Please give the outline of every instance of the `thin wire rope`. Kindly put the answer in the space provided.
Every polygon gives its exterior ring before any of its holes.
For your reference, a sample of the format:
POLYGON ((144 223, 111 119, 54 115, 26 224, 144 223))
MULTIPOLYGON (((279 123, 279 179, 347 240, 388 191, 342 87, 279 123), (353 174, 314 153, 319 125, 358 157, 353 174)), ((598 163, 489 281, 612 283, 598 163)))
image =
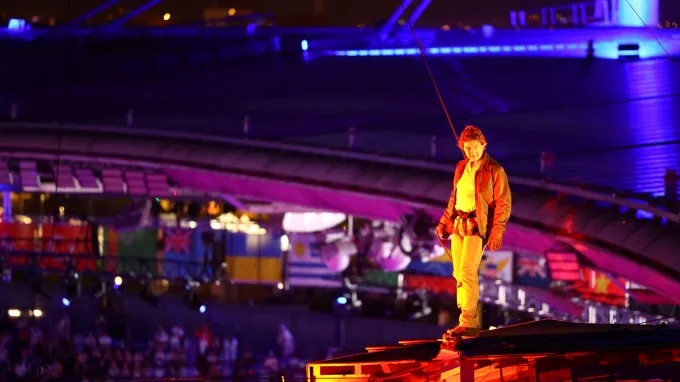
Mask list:
MULTIPOLYGON (((445 115, 449 126, 457 142, 459 142, 459 136, 457 132, 450 113, 433 72, 429 64, 428 58, 421 42, 418 37, 414 27, 409 18, 408 17, 404 20, 408 26, 421 57, 422 60, 440 104, 445 115)), ((627 4, 646 29, 648 27, 644 20, 638 12, 632 5, 629 0, 625 0, 627 4)), ((667 50, 655 34, 650 31, 651 35, 667 56, 672 62, 672 58, 667 50)), ((450 257, 451 256, 442 240, 438 237, 440 243, 450 257)), ((403 3, 401 5, 402 13, 405 14, 407 10, 403 3)))
MULTIPOLYGON (((407 18, 406 22, 412 34, 429 77, 443 111, 446 117, 449 126, 457 142, 459 141, 459 137, 447 106, 436 79, 429 64, 427 56, 420 41, 417 36, 417 34, 409 18, 407 18)), ((406 8, 402 2, 401 6, 403 13, 406 13, 406 8)))
POLYGON ((639 13, 633 6, 630 2, 629 0, 625 0, 626 3, 640 21, 644 27, 645 28, 649 30, 650 34, 664 52, 667 57, 672 61, 672 57, 665 47, 663 45, 659 39, 656 34, 653 33, 639 13))
MULTIPOLYGON (((419 38, 418 37, 414 27, 409 18, 406 18, 405 21, 408 26, 420 55, 433 87, 446 118, 448 124, 457 142, 459 140, 459 136, 457 132, 450 113, 443 96, 438 83, 430 66, 426 52, 419 38)), ((650 33, 652 37, 660 47, 668 58, 672 60, 672 57, 668 51, 656 35, 650 30, 650 33)), ((626 3, 641 22, 643 26, 647 29, 649 28, 639 13, 632 5, 629 0, 625 0, 626 3)), ((406 13, 407 9, 402 3, 400 6, 403 13, 406 13)))

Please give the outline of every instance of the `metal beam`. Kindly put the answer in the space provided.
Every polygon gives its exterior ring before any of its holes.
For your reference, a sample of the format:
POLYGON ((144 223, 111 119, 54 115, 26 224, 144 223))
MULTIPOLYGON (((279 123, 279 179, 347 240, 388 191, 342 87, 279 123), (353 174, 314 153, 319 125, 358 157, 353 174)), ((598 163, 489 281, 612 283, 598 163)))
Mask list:
POLYGON ((223 199, 237 209, 243 211, 248 210, 248 206, 243 203, 237 198, 229 194, 222 194, 223 199))
POLYGON ((409 21, 410 25, 415 26, 417 22, 422 15, 427 9, 431 3, 432 0, 422 0, 421 2, 410 16, 409 21))
POLYGON ((141 6, 126 14, 122 17, 113 21, 106 26, 108 27, 120 27, 138 16, 144 12, 154 7, 165 0, 149 0, 148 2, 141 6))
MULTIPOLYGON (((112 127, 85 125, 23 122, 0 123, 0 131, 20 131, 27 134, 45 134, 66 132, 77 134, 88 134, 94 132, 122 136, 132 139, 148 139, 172 138, 194 143, 216 143, 254 149, 259 149, 327 157, 343 160, 350 159, 360 161, 432 171, 438 171, 449 174, 451 165, 420 160, 384 156, 376 154, 320 147, 226 137, 218 137, 202 134, 173 132, 167 131, 161 133, 153 130, 122 130, 117 127, 112 127)), ((653 198, 646 200, 640 196, 628 197, 614 193, 595 189, 590 190, 583 186, 562 183, 548 179, 517 176, 509 176, 509 182, 525 187, 553 192, 593 201, 597 201, 646 212, 675 223, 680 223, 680 213, 655 206, 653 198)))
POLYGON ((104 3, 94 8, 77 18, 73 20, 67 24, 65 29, 69 29, 74 28, 85 22, 90 19, 113 6, 120 2, 120 0, 109 0, 104 3))
POLYGON ((411 4, 412 4, 413 0, 403 0, 401 4, 397 8, 391 16, 386 22, 380 29, 379 34, 380 39, 383 43, 389 37, 390 33, 394 28, 396 24, 399 19, 406 11, 411 4))

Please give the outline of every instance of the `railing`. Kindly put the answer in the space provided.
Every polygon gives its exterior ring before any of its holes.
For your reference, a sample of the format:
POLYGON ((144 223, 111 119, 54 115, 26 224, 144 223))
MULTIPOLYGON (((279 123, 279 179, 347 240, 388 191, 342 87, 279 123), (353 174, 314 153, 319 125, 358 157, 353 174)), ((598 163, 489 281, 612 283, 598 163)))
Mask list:
POLYGON ((607 21, 609 18, 606 6, 598 7, 595 1, 590 1, 561 5, 551 6, 528 10, 510 11, 510 24, 514 27, 529 27, 533 26, 544 27, 567 26, 584 26, 594 22, 607 21))
MULTIPOLYGON (((8 254, 0 255, 0 262, 3 268, 32 273, 39 268, 46 274, 62 275, 73 270, 84 276, 94 277, 99 281, 111 280, 113 276, 131 277, 140 280, 146 280, 159 278, 184 281, 188 279, 203 280, 203 273, 197 272, 205 267, 202 262, 170 260, 159 258, 152 258, 62 254, 18 251, 8 254), (73 268, 67 268, 67 264, 73 264, 73 268), (161 268, 169 272, 157 272, 161 268), (17 260, 23 261, 17 265, 17 260)), ((480 280, 482 286, 480 299, 489 304, 496 304, 500 301, 504 301, 503 306, 522 310, 533 306, 544 317, 587 321, 601 323, 610 323, 612 312, 616 315, 617 320, 644 322, 656 320, 659 316, 607 303, 592 301, 581 298, 575 300, 548 290, 503 282, 482 276, 480 280), (523 294, 527 294, 527 299, 519 298, 523 294), (542 307, 547 305, 549 309, 543 311, 542 307)), ((402 276, 406 280, 404 290, 426 290, 434 294, 447 294, 451 289, 448 281, 455 281, 449 277, 430 276, 416 272, 389 276, 392 280, 402 276)), ((371 293, 389 293, 397 288, 397 284, 385 283, 377 285, 361 282, 359 286, 359 291, 371 293)), ((228 275, 218 275, 213 280, 228 280, 228 275)), ((384 278, 385 273, 379 271, 384 278)), ((372 281, 377 281, 375 276, 372 281)))
MULTIPOLYGON (((0 123, 0 132, 4 130, 13 130, 17 131, 30 130, 37 132, 46 131, 63 133, 68 132, 108 134, 151 140, 166 139, 176 139, 185 142, 194 142, 229 145, 278 151, 284 153, 296 153, 338 158, 344 160, 348 159, 392 166, 398 166, 439 171, 451 174, 453 169, 453 165, 369 153, 296 144, 227 137, 220 137, 202 134, 188 133, 162 132, 150 129, 140 130, 127 129, 122 127, 100 126, 87 126, 64 124, 12 123, 0 123)), ((587 200, 601 202, 647 213, 674 223, 680 223, 680 213, 666 209, 660 203, 649 196, 637 195, 633 198, 618 195, 616 192, 605 192, 583 186, 578 186, 562 183, 558 181, 533 177, 511 176, 510 180, 512 184, 581 198, 587 200)))

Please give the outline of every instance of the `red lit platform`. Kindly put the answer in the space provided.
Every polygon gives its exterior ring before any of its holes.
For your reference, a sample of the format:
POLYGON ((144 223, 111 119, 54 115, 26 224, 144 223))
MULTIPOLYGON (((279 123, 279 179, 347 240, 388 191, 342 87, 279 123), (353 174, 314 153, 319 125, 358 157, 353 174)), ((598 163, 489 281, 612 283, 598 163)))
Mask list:
POLYGON ((633 381, 654 379, 673 380, 680 374, 680 328, 663 325, 601 325, 572 323, 553 320, 544 320, 536 322, 521 324, 482 333, 479 338, 466 340, 455 350, 442 350, 438 340, 401 341, 398 345, 392 346, 369 347, 365 353, 309 363, 306 368, 308 381, 426 381, 469 382, 476 381, 495 382, 524 381, 621 380, 633 381))

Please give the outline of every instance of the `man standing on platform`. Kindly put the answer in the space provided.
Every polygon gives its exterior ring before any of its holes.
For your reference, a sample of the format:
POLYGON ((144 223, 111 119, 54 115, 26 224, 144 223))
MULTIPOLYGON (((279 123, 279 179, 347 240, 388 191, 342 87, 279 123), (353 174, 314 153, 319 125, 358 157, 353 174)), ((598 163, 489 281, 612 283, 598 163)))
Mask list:
POLYGON ((466 126, 459 139, 458 144, 465 158, 458 163, 455 170, 452 192, 447 206, 436 229, 438 237, 445 240, 451 238, 451 254, 455 278, 457 282, 457 303, 461 312, 458 326, 448 331, 451 336, 477 336, 480 332, 477 308, 479 297, 479 284, 478 273, 484 249, 488 246, 491 251, 497 250, 501 247, 503 235, 511 213, 511 195, 507 176, 502 166, 485 152, 487 141, 479 128, 472 126, 466 126))

